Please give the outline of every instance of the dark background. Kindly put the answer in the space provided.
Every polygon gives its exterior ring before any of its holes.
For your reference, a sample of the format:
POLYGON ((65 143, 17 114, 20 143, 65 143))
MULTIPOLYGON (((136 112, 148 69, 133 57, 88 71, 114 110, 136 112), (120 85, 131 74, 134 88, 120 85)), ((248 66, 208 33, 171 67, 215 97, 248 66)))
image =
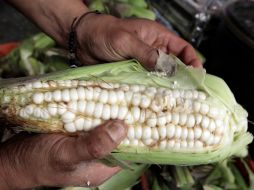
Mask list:
POLYGON ((18 41, 25 38, 30 36, 35 33, 39 31, 38 28, 29 21, 21 14, 17 11, 4 2, 5 1, 0 0, 0 43, 14 41, 18 41))

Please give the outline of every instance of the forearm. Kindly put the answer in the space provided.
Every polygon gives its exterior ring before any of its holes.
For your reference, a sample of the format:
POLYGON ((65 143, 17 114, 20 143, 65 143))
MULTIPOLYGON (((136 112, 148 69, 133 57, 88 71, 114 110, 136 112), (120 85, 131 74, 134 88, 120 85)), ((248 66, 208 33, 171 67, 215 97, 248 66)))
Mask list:
POLYGON ((46 33, 56 40, 59 43, 64 46, 67 46, 68 33, 70 29, 71 24, 74 18, 89 10, 81 0, 32 0, 34 1, 28 0, 5 0, 9 3, 15 7, 36 24, 46 33))

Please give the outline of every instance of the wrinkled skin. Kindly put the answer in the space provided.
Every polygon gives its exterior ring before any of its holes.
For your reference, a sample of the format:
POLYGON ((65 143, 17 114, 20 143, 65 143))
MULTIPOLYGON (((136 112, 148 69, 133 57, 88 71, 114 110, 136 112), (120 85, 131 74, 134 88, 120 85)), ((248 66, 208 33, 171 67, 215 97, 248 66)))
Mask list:
POLYGON ((198 59, 195 51, 191 45, 171 32, 163 26, 156 22, 144 19, 118 19, 112 16, 100 14, 88 14, 80 23, 77 28, 78 42, 79 43, 78 50, 78 56, 82 63, 93 64, 101 62, 116 61, 127 59, 134 58, 141 62, 148 70, 153 70, 158 56, 158 48, 167 54, 171 53, 179 57, 185 64, 192 65, 196 67, 202 67, 201 63, 198 59))
POLYGON ((127 130, 127 126, 121 121, 109 121, 104 124, 91 131, 89 134, 81 134, 74 136, 67 136, 63 134, 36 134, 32 135, 27 133, 18 135, 4 143, 0 147, 0 172, 2 179, 0 177, 0 189, 26 189, 41 186, 57 186, 61 187, 70 186, 95 186, 99 185, 107 179, 118 172, 121 168, 117 167, 108 167, 98 162, 97 158, 102 158, 110 153, 125 137, 127 130), (4 177, 8 175, 8 179, 4 177))

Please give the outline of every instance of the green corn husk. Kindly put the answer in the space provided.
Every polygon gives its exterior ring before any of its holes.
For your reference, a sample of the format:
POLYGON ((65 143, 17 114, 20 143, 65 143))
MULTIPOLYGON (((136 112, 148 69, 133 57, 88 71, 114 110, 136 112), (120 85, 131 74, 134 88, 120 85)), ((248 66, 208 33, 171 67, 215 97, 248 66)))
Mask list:
MULTIPOLYGON (((37 77, 31 78, 26 78, 15 80, 4 80, 0 81, 0 100, 1 104, 0 115, 11 122, 18 123, 25 130, 31 130, 37 132, 54 132, 55 123, 51 123, 51 121, 38 121, 29 123, 29 121, 20 121, 16 118, 3 112, 7 106, 19 106, 17 105, 12 105, 10 100, 19 98, 19 94, 13 90, 13 87, 37 80, 43 81, 56 80, 69 80, 73 79, 84 80, 96 80, 108 82, 135 84, 140 84, 148 86, 182 89, 194 89, 203 90, 217 100, 210 103, 217 104, 226 108, 228 116, 230 117, 230 127, 226 130, 227 138, 222 141, 220 145, 212 149, 198 151, 194 153, 187 150, 160 150, 159 148, 139 147, 128 147, 121 145, 111 153, 116 160, 126 160, 141 163, 163 164, 188 165, 205 164, 223 160, 232 156, 245 156, 247 152, 247 145, 251 142, 253 138, 251 134, 247 132, 247 112, 238 104, 229 88, 223 80, 215 76, 207 74, 204 69, 198 68, 193 68, 185 65, 175 58, 178 65, 178 70, 175 76, 170 78, 159 76, 145 70, 140 64, 133 60, 92 66, 71 69, 37 77)), ((20 103, 24 103, 20 99, 20 103)))
POLYGON ((133 186, 138 183, 138 180, 142 173, 146 171, 149 166, 144 164, 136 165, 138 164, 134 164, 130 167, 132 167, 132 170, 123 170, 121 171, 111 178, 98 187, 93 188, 75 187, 71 187, 60 189, 63 190, 127 190, 127 188, 131 188, 133 186))

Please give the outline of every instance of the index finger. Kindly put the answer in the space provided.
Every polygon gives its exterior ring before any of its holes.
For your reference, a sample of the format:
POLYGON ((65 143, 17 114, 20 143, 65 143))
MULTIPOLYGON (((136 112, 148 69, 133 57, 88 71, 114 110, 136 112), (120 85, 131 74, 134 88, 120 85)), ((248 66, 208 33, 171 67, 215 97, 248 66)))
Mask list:
POLYGON ((198 57, 194 48, 188 42, 173 34, 169 39, 167 47, 168 52, 171 53, 172 53, 181 59, 185 64, 194 66, 195 67, 202 67, 202 64, 198 57))

